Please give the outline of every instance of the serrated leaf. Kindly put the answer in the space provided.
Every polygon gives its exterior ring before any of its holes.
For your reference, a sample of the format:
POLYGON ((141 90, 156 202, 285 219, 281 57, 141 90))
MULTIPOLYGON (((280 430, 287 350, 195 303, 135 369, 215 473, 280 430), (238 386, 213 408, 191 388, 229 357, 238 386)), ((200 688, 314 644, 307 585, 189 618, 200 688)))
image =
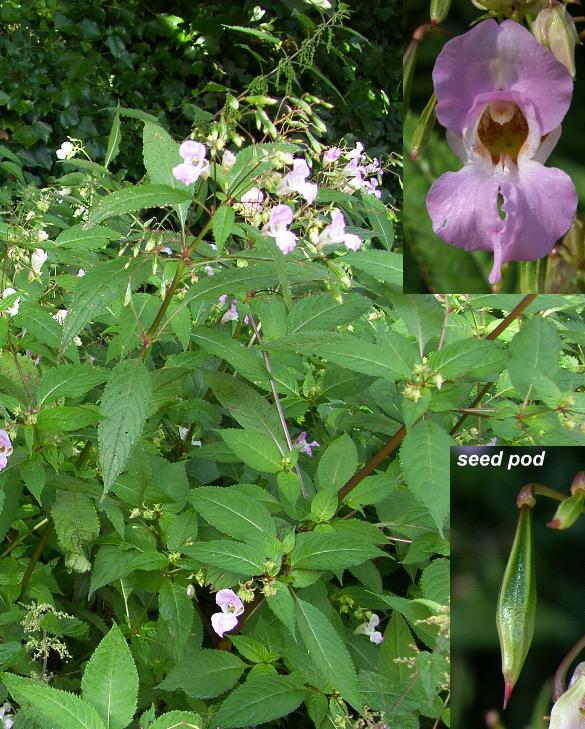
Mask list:
POLYGON ((269 437, 260 433, 243 429, 225 429, 218 432, 228 446, 244 463, 261 472, 276 473, 282 469, 283 454, 275 442, 269 437))
POLYGON ((61 398, 75 398, 83 396, 89 391, 106 380, 108 375, 107 370, 87 364, 59 366, 51 369, 45 370, 37 387, 36 394, 37 403, 39 407, 61 398))
POLYGON ((210 486, 197 488, 190 492, 189 499, 196 509, 212 526, 234 538, 252 542, 271 543, 276 535, 274 520, 264 505, 247 497, 235 487, 216 487, 210 486))
POLYGON ((108 143, 104 161, 104 165, 107 169, 111 161, 116 158, 119 152, 121 136, 121 130, 120 117, 119 113, 115 113, 112 125, 108 139, 108 143))
POLYGON ((115 623, 110 630, 97 646, 87 664, 81 681, 82 697, 96 709, 104 721, 106 729, 124 729, 131 721, 136 710, 138 686, 138 675, 132 655, 124 637, 115 623))
POLYGON ((439 425, 431 421, 419 421, 405 436, 400 449, 400 457, 407 486, 419 501, 427 507, 441 533, 443 529, 445 519, 449 511, 449 449, 452 444, 452 439, 439 425))
POLYGON ((341 260, 385 283, 388 283, 402 289, 403 279, 403 256, 398 253, 383 251, 371 250, 354 252, 345 255, 341 260))
POLYGON ((132 448, 140 436, 146 421, 151 393, 150 375, 141 359, 120 362, 113 370, 104 390, 101 402, 102 419, 99 424, 98 429, 99 458, 104 484, 104 493, 108 491, 118 475, 122 472, 130 456, 132 448))
POLYGON ((347 294, 341 303, 330 294, 324 293, 304 297, 294 303, 289 315, 288 332, 292 335, 302 332, 313 331, 322 329, 330 330, 338 326, 355 320, 371 308, 371 301, 365 297, 358 294, 347 294))
POLYGON ((232 572, 236 574, 248 577, 265 573, 263 550, 257 546, 253 547, 240 542, 225 540, 209 540, 209 541, 191 546, 185 548, 185 553, 203 564, 208 565, 232 572))
POLYGON ((83 405, 79 406, 61 406, 45 408, 39 412, 37 423, 39 430, 46 432, 57 432, 62 431, 66 432, 80 430, 86 427, 96 425, 99 419, 99 413, 95 405, 83 405))
POLYGON ((258 354, 258 350, 252 350, 235 340, 225 332, 202 327, 195 327, 191 334, 191 340, 211 354, 224 360, 234 369, 253 382, 262 382, 268 379, 264 363, 258 354))
POLYGON ((363 541, 343 535, 332 533, 310 532, 297 534, 294 548, 290 556, 291 564, 295 569, 328 570, 336 570, 359 564, 376 557, 383 557, 384 553, 376 547, 363 541))
POLYGON ((187 657, 178 663, 169 673, 157 688, 172 691, 179 689, 184 691, 190 698, 201 699, 213 698, 222 694, 234 686, 242 674, 246 666, 239 657, 225 651, 205 649, 187 657))
POLYGON ((26 302, 21 305, 19 312, 14 318, 15 323, 21 328, 26 330, 40 343, 56 349, 59 347, 61 336, 61 327, 57 321, 51 316, 47 310, 35 304, 26 302))
POLYGON ((83 554, 85 545, 97 537, 99 533, 99 523, 95 506, 87 494, 70 491, 58 491, 51 513, 59 543, 66 553, 83 554))
POLYGON ((105 725, 99 715, 93 707, 81 698, 69 692, 57 689, 35 680, 7 673, 1 673, 1 678, 13 698, 21 705, 31 705, 33 712, 44 725, 54 727, 54 729, 106 729, 105 725))
POLYGON ((14 397, 23 404, 29 404, 31 398, 38 380, 38 372, 31 358, 24 355, 17 354, 13 357, 10 353, 0 351, 0 388, 14 397))
POLYGON ((273 613, 294 636, 296 634, 295 611, 294 601, 290 591, 287 585, 279 580, 272 583, 272 587, 275 591, 275 595, 266 595, 266 602, 273 613))
POLYGON ((82 224, 77 224, 61 232, 55 240, 55 245, 65 249, 86 250, 95 250, 103 248, 107 245, 109 240, 120 238, 122 234, 114 230, 104 226, 97 226, 90 229, 85 229, 82 224))
POLYGON ((434 371, 438 371, 446 379, 453 379, 460 375, 466 374, 476 381, 491 377, 499 376, 505 365, 507 354, 500 342, 494 342, 483 339, 472 339, 466 338, 462 340, 452 342, 444 346, 440 351, 432 353, 429 357, 428 365, 434 371))
POLYGON ((119 115, 136 119, 145 123, 160 124, 159 120, 155 116, 143 111, 135 109, 123 107, 106 107, 106 110, 113 111, 119 115))
POLYGON ((339 489, 353 476, 357 469, 358 463, 358 456, 356 447, 350 436, 344 433, 329 444, 320 457, 317 469, 316 478, 320 489, 332 487, 339 489))
MULTIPOLYGON (((394 226, 389 212, 384 204, 374 195, 362 191, 362 202, 371 227, 376 234, 376 236, 389 252, 393 246, 394 238, 394 226)), ((397 285, 401 286, 402 282, 397 285)))
POLYGON ((296 603, 296 613, 298 629, 312 661, 316 667, 330 683, 353 708, 359 712, 363 710, 355 669, 345 644, 330 622, 320 610, 309 603, 297 598, 296 603))
POLYGON ((180 551, 185 544, 196 539, 198 531, 198 524, 197 515, 194 510, 189 509, 179 514, 165 514, 161 521, 161 526, 165 534, 166 544, 167 548, 171 551, 180 551))
POLYGON ((543 374, 554 383, 559 369, 559 360, 562 346, 558 331, 554 324, 540 316, 535 316, 524 323, 520 331, 511 342, 509 350, 510 356, 508 370, 518 397, 524 399, 532 392, 533 397, 542 397, 534 391, 535 374, 543 374))
POLYGON ((267 41, 273 44, 280 44, 281 40, 277 37, 267 31, 245 26, 222 24, 222 27, 227 29, 232 30, 252 36, 260 40, 267 41))
POLYGON ((423 571, 421 575, 420 582, 423 592, 424 598, 434 601, 442 605, 447 605, 450 597, 450 580, 449 561, 446 559, 434 559, 423 571))
POLYGON ((137 553, 136 550, 129 550, 120 546, 108 545, 103 545, 98 549, 91 572, 91 579, 88 599, 90 599, 95 591, 101 587, 117 580, 127 573, 130 564, 137 553))
POLYGON ((167 712, 158 718, 153 723, 149 725, 149 729, 202 729, 203 724, 201 716, 192 712, 175 710, 167 712))
POLYGON ((253 726, 267 722, 289 714, 299 706, 305 695, 303 687, 295 680, 289 676, 279 675, 253 676, 240 686, 236 688, 222 704, 212 720, 212 726, 224 729, 239 727, 253 726))
POLYGON ((212 230, 214 239, 217 246, 217 256, 221 255, 225 243, 233 229, 235 220, 235 213, 232 207, 224 204, 219 207, 213 215, 212 224, 212 230))
POLYGON ((160 617, 167 623, 169 632, 173 640, 170 650, 171 655, 178 660, 183 656, 186 645, 193 623, 194 616, 192 603, 184 587, 173 583, 169 580, 165 580, 159 592, 159 607, 160 617))
POLYGON ((190 203, 191 195, 186 191, 172 188, 166 185, 143 184, 116 191, 98 200, 93 206, 89 214, 86 226, 91 227, 109 218, 144 209, 172 206, 183 203, 190 203))
POLYGON ((66 350, 73 340, 87 324, 99 314, 116 298, 124 294, 130 284, 133 288, 139 286, 145 279, 150 271, 150 260, 146 258, 139 258, 130 261, 122 257, 98 264, 82 278, 73 296, 63 327, 61 346, 61 351, 66 350))

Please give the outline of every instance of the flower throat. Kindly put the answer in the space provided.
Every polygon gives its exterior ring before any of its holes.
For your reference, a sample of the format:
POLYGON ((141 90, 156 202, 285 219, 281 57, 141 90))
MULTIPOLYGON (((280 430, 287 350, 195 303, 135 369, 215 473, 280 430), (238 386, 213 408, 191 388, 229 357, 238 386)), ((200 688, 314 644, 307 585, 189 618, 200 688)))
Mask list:
POLYGON ((482 114, 478 127, 478 134, 479 138, 490 154, 494 164, 499 163, 502 155, 508 155, 516 165, 517 163, 518 155, 528 135, 528 125, 522 111, 515 103, 508 101, 499 101, 488 105, 482 114))

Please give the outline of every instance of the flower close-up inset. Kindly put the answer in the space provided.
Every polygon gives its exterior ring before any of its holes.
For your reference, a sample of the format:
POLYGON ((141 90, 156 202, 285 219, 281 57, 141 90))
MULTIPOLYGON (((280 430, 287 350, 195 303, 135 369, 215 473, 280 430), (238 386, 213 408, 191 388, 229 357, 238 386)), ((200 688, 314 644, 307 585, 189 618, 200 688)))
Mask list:
POLYGON ((481 22, 464 34, 447 42, 437 59, 433 73, 433 80, 437 101, 437 119, 447 130, 447 142, 464 163, 462 170, 444 173, 432 186, 427 197, 427 207, 436 234, 446 242, 464 249, 493 251, 494 260, 489 280, 492 285, 501 278, 501 265, 510 261, 532 261, 546 256, 571 225, 577 209, 577 195, 573 182, 565 172, 544 165, 560 138, 562 121, 571 101, 573 82, 569 71, 521 25, 509 19, 501 24, 490 18, 481 22))

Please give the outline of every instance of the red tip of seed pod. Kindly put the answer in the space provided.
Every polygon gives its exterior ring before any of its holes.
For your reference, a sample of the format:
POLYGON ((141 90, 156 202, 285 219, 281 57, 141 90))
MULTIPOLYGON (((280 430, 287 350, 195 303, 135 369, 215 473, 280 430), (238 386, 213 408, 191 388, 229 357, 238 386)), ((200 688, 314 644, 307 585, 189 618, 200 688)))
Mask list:
POLYGON ((556 529, 560 529, 561 525, 561 522, 559 518, 554 518, 554 519, 550 521, 547 525, 551 528, 556 529))
POLYGON ((410 158, 411 162, 415 162, 417 159, 417 154, 416 152, 412 152, 410 158))
POLYGON ((505 689, 504 696, 503 709, 506 709, 508 703, 514 686, 511 682, 506 680, 505 683, 505 689))

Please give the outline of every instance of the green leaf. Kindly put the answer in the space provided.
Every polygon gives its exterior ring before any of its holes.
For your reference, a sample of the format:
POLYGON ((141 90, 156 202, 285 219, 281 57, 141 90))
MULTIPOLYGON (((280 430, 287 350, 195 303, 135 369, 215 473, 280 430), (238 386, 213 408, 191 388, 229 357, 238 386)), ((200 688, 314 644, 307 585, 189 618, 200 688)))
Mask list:
POLYGON ((137 552, 120 546, 108 545, 104 545, 98 548, 91 572, 91 579, 88 599, 90 599, 96 590, 121 578, 127 572, 128 568, 137 552))
POLYGON ((266 600, 267 604, 273 613, 294 636, 296 632, 295 613, 295 607, 293 598, 287 585, 279 580, 272 583, 272 587, 275 591, 275 595, 266 595, 266 600))
POLYGON ((448 605, 450 594, 450 582, 449 561, 446 559, 434 559, 423 571, 421 575, 420 582, 423 592, 424 598, 428 599, 443 605, 448 605))
POLYGON ((117 239, 121 237, 121 233, 112 229, 102 226, 97 226, 90 229, 85 229, 82 224, 77 224, 61 232, 55 240, 55 245, 65 249, 84 250, 95 250, 105 248, 111 239, 117 239))
POLYGON ((225 651, 204 649, 186 657, 178 663, 169 673, 157 688, 169 691, 182 690, 190 697, 196 699, 208 699, 221 695, 234 686, 242 674, 246 666, 239 657, 225 651))
POLYGON ((443 347, 440 351, 432 353, 429 357, 428 365, 432 370, 440 372, 445 379, 453 379, 460 375, 467 374, 472 380, 480 380, 499 376, 505 365, 507 354, 500 342, 494 342, 483 339, 472 339, 466 338, 461 340, 452 342, 443 347))
POLYGON ((131 721, 136 710, 138 686, 138 675, 132 655, 124 637, 115 623, 110 630, 97 646, 87 664, 81 681, 82 697, 96 709, 104 721, 106 729, 124 729, 131 721))
POLYGON ((106 107, 106 110, 113 111, 122 116, 133 118, 145 123, 160 124, 159 120, 155 116, 143 111, 124 107, 106 107))
POLYGON ((400 457, 407 486, 419 501, 426 506, 442 535, 445 518, 449 511, 449 449, 452 444, 452 439, 439 425, 431 421, 420 421, 408 432, 401 445, 400 457))
POLYGON ((79 406, 61 406, 45 408, 39 412, 37 423, 39 430, 46 432, 73 431, 82 429, 86 427, 96 425, 99 419, 99 413, 96 405, 83 405, 79 406))
POLYGON ((58 399, 67 397, 76 398, 81 397, 89 391, 106 380, 108 375, 107 370, 88 364, 76 365, 72 364, 55 367, 44 371, 36 391, 36 397, 38 406, 51 403, 58 399))
POLYGON ((123 256, 97 265, 82 278, 75 292, 63 325, 61 351, 66 350, 83 328, 106 308, 114 299, 124 294, 128 286, 137 287, 143 282, 150 272, 150 258, 138 258, 130 261, 123 256))
POLYGON ((260 433, 243 429, 225 429, 218 432, 228 446, 242 461, 256 470, 261 472, 276 473, 282 469, 283 454, 275 442, 269 437, 260 433))
MULTIPOLYGON (((51 513, 52 515, 59 543, 66 553, 75 555, 84 554, 84 548, 87 544, 98 536, 100 527, 95 507, 89 496, 83 493, 68 491, 58 491, 51 513)), ((89 562, 86 567, 89 569, 89 562)))
POLYGON ((103 167, 108 168, 109 164, 116 158, 119 152, 121 136, 120 113, 115 113, 114 118, 108 139, 108 144, 103 167))
POLYGON ((332 487, 339 489, 353 476, 357 469, 358 463, 358 456, 356 447, 350 436, 345 433, 330 443, 320 457, 316 475, 317 482, 320 489, 332 487))
POLYGON ((296 605, 297 626, 310 657, 316 667, 330 683, 356 711, 362 712, 363 708, 356 676, 356 672, 344 642, 325 615, 317 608, 309 603, 297 598, 296 605))
POLYGON ((381 557, 385 554, 376 547, 363 541, 344 535, 332 533, 311 532, 297 534, 295 545, 290 557, 292 567, 296 569, 331 570, 342 569, 365 562, 376 557, 381 557))
MULTIPOLYGON (((394 240, 394 227, 391 215, 384 204, 374 195, 362 191, 361 199, 369 222, 376 236, 389 252, 392 248, 394 240)), ((402 288, 402 278, 398 284, 402 288)), ((364 253, 370 253, 370 251, 364 251, 364 253)), ((402 266, 400 263, 400 268, 402 272, 402 266)))
POLYGON ((211 726, 225 728, 254 726, 274 720, 289 714, 297 708, 305 697, 305 692, 302 686, 293 677, 281 675, 251 676, 245 683, 235 689, 221 705, 218 711, 213 717, 211 726))
POLYGON ((544 374, 554 382, 559 369, 559 360, 561 352, 561 342, 558 331, 554 324, 541 316, 535 316, 524 323, 520 331, 514 338, 510 345, 510 359, 508 368, 516 391, 516 396, 523 399, 528 397, 533 384, 532 380, 533 374, 538 373, 544 374))
POLYGON ((235 213, 233 208, 224 204, 219 207, 213 215, 212 224, 212 228, 213 236, 217 246, 217 255, 221 256, 223 249, 225 243, 233 229, 235 221, 235 213))
POLYGON ((240 575, 248 577, 263 574, 265 570, 264 565, 264 555, 262 550, 244 543, 226 540, 209 540, 209 541, 184 548, 185 553, 203 564, 208 565, 240 575))
POLYGON ((190 203, 191 195, 186 191, 173 188, 167 185, 143 184, 116 191, 98 200, 93 206, 88 217, 87 227, 91 227, 108 218, 144 209, 159 207, 173 206, 182 203, 190 203))
POLYGON ((61 325, 51 316, 47 310, 35 304, 26 302, 21 304, 19 312, 14 318, 14 322, 20 327, 28 332, 40 343, 58 350, 61 337, 61 325))
POLYGON ((167 579, 161 587, 158 595, 160 616, 167 624, 173 643, 169 646, 171 655, 176 659, 180 659, 184 653, 193 623, 193 605, 184 587, 173 583, 167 579))
POLYGON ((252 36, 260 40, 266 41, 273 44, 280 44, 281 40, 277 37, 267 31, 243 26, 222 24, 222 27, 227 29, 232 30, 252 36))
POLYGON ((224 360, 235 370, 251 381, 256 383, 266 381, 267 377, 265 366, 256 349, 252 350, 231 337, 228 333, 204 327, 193 328, 191 335, 191 340, 211 354, 224 360))
POLYGON ((403 278, 403 256, 398 253, 374 250, 364 250, 345 255, 341 260, 355 268, 368 274, 380 281, 402 288, 403 278))
POLYGON ((24 355, 16 355, 13 357, 10 353, 0 351, 0 389, 8 393, 24 404, 29 404, 38 379, 38 372, 31 358, 24 355))
POLYGON ((269 340, 276 339, 286 334, 287 328, 287 310, 281 298, 275 296, 269 299, 267 298, 254 297, 252 304, 253 313, 259 315, 261 323, 263 338, 269 340))
POLYGON ((193 195, 194 185, 186 185, 174 177, 171 169, 184 162, 179 152, 179 144, 158 124, 146 123, 143 132, 143 152, 144 164, 149 176, 151 183, 165 185, 171 188, 182 191, 189 195, 189 201, 175 203, 173 207, 177 213, 182 226, 184 226, 193 195))
POLYGON ((99 715, 93 707, 81 698, 66 691, 56 689, 38 681, 8 673, 1 673, 1 678, 14 700, 25 706, 30 704, 35 715, 44 726, 49 726, 55 729, 106 729, 105 725, 99 715))
POLYGON ((390 300, 399 317, 406 325, 409 332, 415 336, 419 345, 420 351, 424 351, 425 343, 435 336, 443 324, 445 316, 443 309, 433 295, 408 295, 389 293, 390 300))
POLYGON ((102 396, 101 403, 102 419, 99 424, 98 429, 99 458, 104 484, 104 493, 107 493, 117 477, 123 470, 130 456, 132 448, 140 436, 146 421, 151 393, 150 375, 141 359, 122 361, 113 369, 102 396))
POLYGON ((180 551, 185 544, 196 539, 198 531, 198 525, 197 516, 194 510, 190 509, 177 515, 171 513, 165 514, 161 521, 161 526, 164 532, 168 550, 173 551, 180 551))
POLYGON ((247 497, 235 487, 216 487, 210 486, 197 488, 190 492, 189 499, 196 509, 212 526, 234 538, 244 541, 257 541, 271 544, 276 534, 274 521, 268 510, 260 503, 247 497))
POLYGON ((371 309, 371 301, 365 297, 358 294, 347 294, 341 303, 330 294, 324 293, 303 297, 294 303, 289 315, 288 328, 289 334, 294 335, 300 332, 313 331, 322 329, 331 330, 340 325, 353 321, 371 309))
POLYGON ((174 710, 166 713, 157 718, 155 722, 149 725, 149 729, 201 729, 203 723, 200 715, 191 712, 174 710))

